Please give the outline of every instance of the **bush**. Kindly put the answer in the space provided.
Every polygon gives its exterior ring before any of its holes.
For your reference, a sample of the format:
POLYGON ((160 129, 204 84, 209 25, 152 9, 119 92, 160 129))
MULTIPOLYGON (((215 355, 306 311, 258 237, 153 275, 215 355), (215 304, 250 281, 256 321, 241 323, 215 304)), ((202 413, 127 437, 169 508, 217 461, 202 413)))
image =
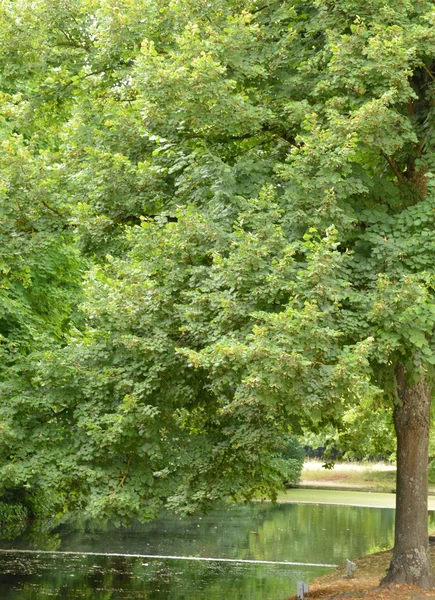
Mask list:
POLYGON ((305 453, 303 447, 294 436, 288 435, 283 439, 282 450, 279 457, 282 462, 283 475, 283 479, 286 486, 293 487, 298 485, 300 480, 302 470, 305 457, 305 453))
POLYGON ((23 507, 19 505, 13 506, 11 511, 11 505, 4 505, 4 503, 0 502, 0 540, 13 540, 22 535, 27 526, 26 511, 22 512, 23 507))
POLYGON ((428 479, 429 483, 435 483, 435 460, 434 460, 429 464, 428 473, 428 479))
POLYGON ((14 523, 26 521, 28 517, 27 511, 25 507, 19 504, 10 504, 0 501, 0 526, 8 525, 14 523))

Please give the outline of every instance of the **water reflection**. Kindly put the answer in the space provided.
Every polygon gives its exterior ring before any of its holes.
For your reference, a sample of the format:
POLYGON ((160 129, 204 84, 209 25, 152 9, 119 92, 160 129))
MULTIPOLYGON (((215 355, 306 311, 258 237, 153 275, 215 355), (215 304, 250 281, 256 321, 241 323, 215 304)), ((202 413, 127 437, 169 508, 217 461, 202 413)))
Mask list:
MULTIPOLYGON (((15 542, 3 540, 0 546, 11 549, 50 549, 57 546, 60 551, 216 557, 319 563, 340 563, 367 553, 391 547, 393 542, 394 510, 324 505, 268 505, 224 507, 208 516, 182 519, 172 515, 165 515, 157 521, 143 525, 136 523, 127 529, 116 529, 111 526, 96 529, 95 524, 79 523, 64 525, 48 536, 46 529, 40 537, 30 530, 15 542)), ((151 600, 197 600, 201 599, 216 600, 226 596, 232 600, 278 600, 294 592, 297 580, 310 580, 330 570, 325 568, 184 561, 99 556, 18 554, 0 552, 0 599, 7 600, 91 598, 96 600, 126 598, 139 598, 151 600)), ((430 517, 433 528, 435 521, 433 513, 430 517)))
POLYGON ((11 573, 1 576, 0 597, 4 600, 69 599, 89 598, 101 600, 122 598, 155 600, 220 599, 225 597, 237 600, 278 600, 293 592, 292 578, 313 578, 328 569, 305 569, 291 572, 290 579, 287 568, 267 565, 258 565, 210 563, 175 563, 171 561, 151 561, 144 563, 139 559, 127 558, 82 557, 78 556, 64 557, 27 557, 17 564, 16 556, 0 556, 0 569, 11 573))

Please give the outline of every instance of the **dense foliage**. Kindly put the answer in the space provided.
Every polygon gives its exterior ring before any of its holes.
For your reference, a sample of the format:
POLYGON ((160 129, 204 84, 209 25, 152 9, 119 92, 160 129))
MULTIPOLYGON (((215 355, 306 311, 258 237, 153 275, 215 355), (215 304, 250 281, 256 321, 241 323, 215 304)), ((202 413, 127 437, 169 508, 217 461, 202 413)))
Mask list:
POLYGON ((434 79, 435 5, 429 1, 328 0, 264 2, 253 0, 124 0, 114 3, 97 0, 5 0, 0 9, 0 101, 2 108, 1 264, 1 320, 0 490, 23 489, 48 513, 79 509, 116 519, 153 517, 161 505, 189 511, 223 496, 251 498, 255 494, 273 497, 288 475, 282 453, 289 431, 320 430, 328 423, 358 435, 358 444, 364 444, 368 415, 391 411, 397 398, 397 365, 411 386, 423 381, 432 387, 435 373, 434 139, 434 79))

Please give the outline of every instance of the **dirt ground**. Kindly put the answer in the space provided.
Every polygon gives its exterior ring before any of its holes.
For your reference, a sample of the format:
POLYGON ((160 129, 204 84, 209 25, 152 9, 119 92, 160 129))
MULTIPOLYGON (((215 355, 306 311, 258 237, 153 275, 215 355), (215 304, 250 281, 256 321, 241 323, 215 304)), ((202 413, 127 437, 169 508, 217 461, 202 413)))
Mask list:
MULTIPOLYGON (((379 582, 385 574, 391 558, 391 551, 369 555, 356 560, 357 570, 352 578, 346 578, 344 565, 340 566, 332 573, 312 581, 309 585, 309 593, 304 597, 308 600, 348 600, 352 598, 370 600, 435 600, 435 589, 423 590, 417 586, 395 585, 379 588, 379 582)), ((431 547, 432 563, 435 567, 435 549, 431 547)), ((296 595, 292 595, 284 600, 296 600, 296 595)))

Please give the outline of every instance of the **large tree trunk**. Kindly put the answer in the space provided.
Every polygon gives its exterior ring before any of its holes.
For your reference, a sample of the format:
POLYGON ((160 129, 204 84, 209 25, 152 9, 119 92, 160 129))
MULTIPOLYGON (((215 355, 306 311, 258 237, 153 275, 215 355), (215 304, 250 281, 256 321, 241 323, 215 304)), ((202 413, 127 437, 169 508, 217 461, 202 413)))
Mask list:
POLYGON ((399 363, 395 371, 398 399, 394 411, 394 422, 397 438, 397 476, 396 497, 395 542, 392 560, 387 574, 382 583, 416 584, 425 588, 430 587, 434 584, 428 546, 428 450, 431 391, 423 375, 417 383, 408 385, 405 368, 399 363))

